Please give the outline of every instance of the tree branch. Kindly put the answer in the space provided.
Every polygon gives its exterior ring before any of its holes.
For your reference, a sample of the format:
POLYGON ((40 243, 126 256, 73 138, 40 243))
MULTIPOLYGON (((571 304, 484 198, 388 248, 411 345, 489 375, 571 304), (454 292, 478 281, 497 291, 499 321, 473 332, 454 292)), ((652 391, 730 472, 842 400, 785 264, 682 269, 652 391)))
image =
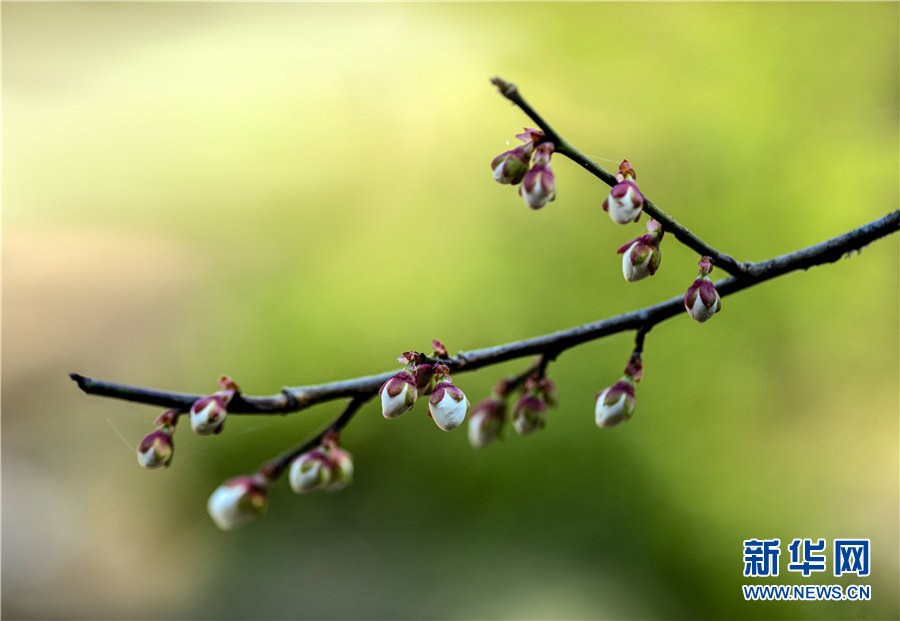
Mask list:
MULTIPOLYGON (((564 155, 581 166, 593 175, 611 187, 617 184, 615 176, 600 166, 573 146, 546 122, 519 93, 517 86, 498 77, 490 79, 504 97, 519 107, 524 113, 530 117, 554 144, 556 153, 564 155)), ((665 231, 670 233, 680 242, 702 255, 711 257, 715 265, 733 276, 745 276, 749 268, 749 264, 741 264, 729 255, 719 252, 701 240, 673 218, 664 212, 644 195, 643 211, 661 223, 665 231)))
MULTIPOLYGON (((639 329, 640 345, 644 344, 642 336, 654 326, 684 311, 683 298, 679 296, 645 308, 577 327, 529 339, 468 352, 461 352, 457 356, 440 360, 455 373, 466 372, 531 355, 544 355, 546 360, 552 359, 569 348, 616 333, 639 329)), ((746 263, 742 277, 732 276, 714 283, 719 295, 723 297, 791 272, 833 262, 854 251, 858 251, 870 243, 900 230, 900 209, 849 232, 812 246, 758 263, 746 263)), ((229 414, 274 415, 298 411, 319 403, 348 397, 353 398, 357 408, 374 395, 382 384, 397 372, 391 371, 382 374, 318 385, 286 388, 279 394, 267 397, 235 396, 228 407, 229 414)), ((85 393, 186 411, 196 400, 205 396, 149 389, 96 380, 72 372, 71 377, 85 393)))
POLYGON ((339 433, 352 419, 358 411, 376 393, 360 394, 353 398, 342 413, 326 428, 312 437, 293 447, 283 452, 260 468, 260 470, 265 472, 270 480, 275 480, 281 476, 295 458, 304 453, 313 449, 320 444, 325 436, 330 433, 339 433))

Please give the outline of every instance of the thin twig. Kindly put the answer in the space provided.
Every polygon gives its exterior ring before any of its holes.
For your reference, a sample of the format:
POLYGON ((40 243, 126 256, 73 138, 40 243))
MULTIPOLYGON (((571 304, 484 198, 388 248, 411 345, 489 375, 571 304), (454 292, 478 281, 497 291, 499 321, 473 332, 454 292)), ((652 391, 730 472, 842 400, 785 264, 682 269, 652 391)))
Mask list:
MULTIPOLYGON (((655 305, 599 321, 541 336, 460 354, 442 361, 455 373, 472 371, 499 363, 532 355, 544 355, 555 357, 569 348, 619 332, 642 329, 646 332, 659 323, 683 312, 683 297, 679 296, 655 305)), ((815 245, 765 261, 747 264, 746 275, 739 278, 732 276, 714 283, 719 294, 723 297, 791 272, 837 261, 842 257, 900 229, 900 209, 856 229, 815 245)), ((304 409, 318 403, 344 398, 370 398, 396 371, 319 385, 286 388, 279 394, 267 397, 236 396, 227 408, 230 414, 280 415, 304 409)), ((85 393, 181 410, 186 410, 202 396, 143 388, 96 380, 73 373, 71 377, 85 393)))
POLYGON ((326 434, 340 432, 352 419, 358 411, 375 393, 371 393, 367 395, 363 394, 353 398, 342 413, 324 429, 315 435, 299 444, 283 452, 262 466, 260 470, 266 472, 269 480, 273 481, 280 477, 294 459, 305 452, 313 449, 321 443, 326 434))
MULTIPOLYGON (((593 175, 611 187, 618 183, 614 175, 597 164, 567 141, 543 119, 521 95, 516 85, 496 77, 490 80, 504 97, 519 107, 524 113, 530 117, 554 144, 555 152, 564 155, 581 166, 593 175)), ((661 223, 665 231, 670 233, 680 242, 702 255, 710 256, 717 267, 734 276, 741 276, 747 273, 748 265, 740 263, 729 255, 719 252, 701 240, 673 218, 664 212, 644 195, 643 211, 661 223)))

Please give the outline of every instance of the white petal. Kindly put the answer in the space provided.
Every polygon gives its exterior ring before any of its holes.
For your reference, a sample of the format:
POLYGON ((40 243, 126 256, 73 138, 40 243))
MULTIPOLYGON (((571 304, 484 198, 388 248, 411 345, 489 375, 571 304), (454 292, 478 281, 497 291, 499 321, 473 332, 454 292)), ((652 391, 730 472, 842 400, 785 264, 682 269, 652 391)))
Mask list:
POLYGON ((502 182, 504 163, 502 160, 501 163, 493 169, 493 178, 497 181, 502 182))
POLYGON ((623 274, 627 282, 635 282, 643 279, 650 275, 649 268, 652 257, 652 252, 648 253, 644 261, 638 264, 633 264, 631 260, 631 251, 639 242, 634 242, 623 255, 623 274))
POLYGON ((500 425, 497 421, 491 419, 486 413, 482 411, 471 418, 469 422, 468 433, 468 438, 471 445, 475 448, 483 448, 497 438, 500 425))
POLYGON ((253 518, 252 512, 247 511, 241 512, 238 507, 245 490, 243 486, 222 486, 216 489, 208 500, 208 513, 219 528, 223 530, 232 530, 253 518))
POLYGON ((289 481, 292 490, 297 493, 304 493, 313 491, 321 485, 321 476, 322 464, 318 459, 300 458, 294 460, 290 466, 289 481))
POLYGON ((158 459, 156 454, 155 447, 151 445, 151 447, 146 451, 138 451, 138 460, 141 466, 148 469, 154 469, 164 465, 164 459, 158 459))
POLYGON ((211 401, 203 408, 198 411, 191 410, 190 415, 190 419, 192 430, 199 435, 210 435, 216 432, 216 430, 222 426, 226 417, 226 411, 221 411, 220 415, 214 422, 210 422, 209 418, 213 411, 218 409, 217 404, 211 401))
POLYGON ((402 390, 395 397, 391 397, 387 388, 382 391, 381 395, 384 418, 393 419, 398 417, 411 409, 414 404, 414 397, 412 403, 408 403, 407 398, 412 387, 408 382, 404 382, 402 390))
POLYGON ((429 410, 436 424, 444 431, 449 431, 456 428, 463 422, 469 406, 467 398, 457 401, 450 396, 449 391, 445 390, 443 397, 436 406, 429 403, 429 410))
POLYGON ((608 203, 608 212, 612 220, 619 224, 626 224, 635 220, 641 211, 642 206, 636 204, 633 198, 633 192, 629 191, 625 196, 620 199, 615 198, 610 193, 608 203))
POLYGON ((691 316, 698 322, 702 323, 710 319, 715 314, 716 304, 714 304, 711 308, 707 308, 704 304, 698 291, 696 299, 692 308, 691 316))
POLYGON ((550 201, 550 194, 546 193, 542 186, 541 178, 539 175, 530 193, 523 185, 523 196, 527 205, 533 209, 539 209, 547 205, 550 201))
POLYGON ((603 428, 610 428, 622 422, 625 418, 625 403, 626 395, 623 393, 617 402, 611 405, 604 405, 604 399, 609 389, 606 389, 597 401, 595 416, 597 426, 603 428))

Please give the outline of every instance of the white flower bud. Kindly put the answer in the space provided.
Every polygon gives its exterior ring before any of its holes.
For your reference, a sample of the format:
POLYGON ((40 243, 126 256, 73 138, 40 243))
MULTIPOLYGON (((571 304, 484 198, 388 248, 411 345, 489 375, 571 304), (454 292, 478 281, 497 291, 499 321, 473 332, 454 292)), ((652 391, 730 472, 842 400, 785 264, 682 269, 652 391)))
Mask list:
POLYGON ((556 198, 555 182, 555 176, 550 166, 550 159, 554 149, 553 143, 547 141, 536 148, 534 164, 524 177, 522 183, 519 187, 519 193, 530 208, 536 210, 543 207, 556 198))
POLYGON ((469 402, 464 393, 457 387, 452 384, 447 367, 442 364, 437 364, 435 370, 437 383, 429 399, 428 410, 429 414, 440 428, 445 431, 449 431, 461 425, 469 409, 469 402))
POLYGON ((635 241, 627 250, 623 255, 623 274, 627 282, 636 282, 645 278, 655 273, 655 268, 658 264, 659 250, 640 241, 635 241), (657 259, 654 266, 654 259, 657 259))
POLYGON ((525 394, 515 404, 512 415, 513 426, 520 435, 527 435, 544 428, 547 421, 547 406, 540 398, 532 394, 525 394))
POLYGON ((630 241, 618 249, 616 253, 623 254, 623 274, 627 282, 635 282, 655 274, 659 267, 661 260, 660 242, 664 234, 662 227, 659 222, 651 218, 647 225, 648 232, 640 237, 630 241))
POLYGON ((258 476, 242 476, 229 479, 213 492, 208 501, 207 508, 209 514, 218 527, 223 530, 233 530, 253 520, 263 513, 267 504, 267 483, 264 478, 258 476))
POLYGON ((604 201, 602 207, 610 216, 613 221, 619 224, 626 224, 639 219, 643 206, 643 197, 634 180, 637 176, 626 159, 620 165, 619 172, 616 176, 618 183, 611 189, 610 193, 604 201))
POLYGON ((140 443, 137 450, 137 458, 141 466, 148 469, 153 469, 161 467, 168 467, 172 461, 173 453, 173 440, 171 434, 163 429, 158 429, 144 437, 140 443))
POLYGON ((354 467, 352 457, 350 453, 336 446, 329 449, 329 456, 332 463, 333 475, 331 483, 325 489, 330 492, 341 490, 353 481, 354 467))
POLYGON ((620 381, 596 395, 595 417, 597 426, 603 428, 610 428, 628 419, 633 415, 635 408, 634 385, 630 377, 625 376, 620 381))
POLYGON ((220 392, 210 396, 199 399, 192 406, 190 412, 190 419, 192 430, 199 435, 204 435, 217 434, 221 432, 227 415, 227 402, 224 396, 220 392))
POLYGON ((379 391, 381 398, 384 418, 393 419, 412 409, 417 397, 416 378, 405 370, 394 376, 382 385, 379 391))
POLYGON ((526 174, 528 169, 533 143, 529 143, 515 148, 496 157, 491 164, 494 179, 502 184, 516 184, 520 183, 526 174))
POLYGON ((294 459, 290 466, 289 477, 290 487, 297 493, 306 493, 327 487, 333 481, 333 465, 328 455, 320 447, 301 455, 294 459))
POLYGON ((702 323, 708 320, 721 309, 721 302, 720 297, 708 275, 712 269, 712 264, 709 257, 703 257, 700 262, 700 275, 687 290, 684 299, 684 306, 691 317, 698 322, 702 323))
POLYGON ((428 408, 431 416, 439 427, 445 431, 453 430, 462 424, 469 409, 469 402, 461 390, 454 386, 442 386, 438 384, 430 399, 428 408), (438 395, 437 400, 434 395, 438 395))
POLYGON ((499 437, 506 418, 506 403, 503 398, 492 397, 482 401, 473 408, 468 427, 468 438, 471 445, 475 448, 483 448, 499 437))

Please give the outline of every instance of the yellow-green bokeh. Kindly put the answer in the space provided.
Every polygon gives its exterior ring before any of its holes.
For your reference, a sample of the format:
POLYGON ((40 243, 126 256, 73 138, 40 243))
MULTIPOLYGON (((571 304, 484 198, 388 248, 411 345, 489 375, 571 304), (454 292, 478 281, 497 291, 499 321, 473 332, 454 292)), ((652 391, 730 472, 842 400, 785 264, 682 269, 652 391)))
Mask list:
MULTIPOLYGON (((214 390, 217 375, 227 372, 251 395, 389 370, 398 354, 441 338, 453 352, 512 341, 607 317, 681 294, 696 275, 696 254, 666 238, 661 272, 648 281, 626 284, 615 249, 642 229, 613 225, 599 207, 607 189, 570 162, 555 158, 559 198, 539 213, 528 210, 513 189, 492 182, 488 164, 529 121, 490 87, 491 75, 510 79, 564 136, 609 169, 627 156, 646 195, 706 241, 741 260, 762 260, 832 237, 898 208, 898 5, 894 3, 470 3, 464 4, 8 3, 2 4, 3 134, 3 614, 12 618, 898 618, 898 239, 882 240, 850 260, 787 276, 725 299, 723 312, 701 327, 684 315, 657 326, 648 337, 636 415, 626 426, 600 431, 593 423, 593 394, 616 380, 630 354, 632 335, 623 334, 569 351, 550 367, 562 401, 544 432, 474 452, 461 431, 445 435, 418 408, 396 421, 385 421, 373 402, 346 431, 343 443, 356 456, 357 482, 339 495, 299 497, 279 483, 264 519, 236 533, 219 533, 205 514, 206 497, 224 477, 248 472, 335 415, 337 403, 282 419, 230 418, 223 436, 199 438, 180 428, 173 468, 146 473, 136 465, 132 447, 152 428, 155 409, 83 396, 65 375, 72 370, 103 379, 197 393, 214 390), (743 602, 742 540, 781 537, 783 573, 765 584, 872 584, 870 603, 743 602), (788 573, 786 542, 796 538, 870 537, 874 564, 869 579, 788 573)), ((474 402, 525 361, 454 378, 474 402)))

